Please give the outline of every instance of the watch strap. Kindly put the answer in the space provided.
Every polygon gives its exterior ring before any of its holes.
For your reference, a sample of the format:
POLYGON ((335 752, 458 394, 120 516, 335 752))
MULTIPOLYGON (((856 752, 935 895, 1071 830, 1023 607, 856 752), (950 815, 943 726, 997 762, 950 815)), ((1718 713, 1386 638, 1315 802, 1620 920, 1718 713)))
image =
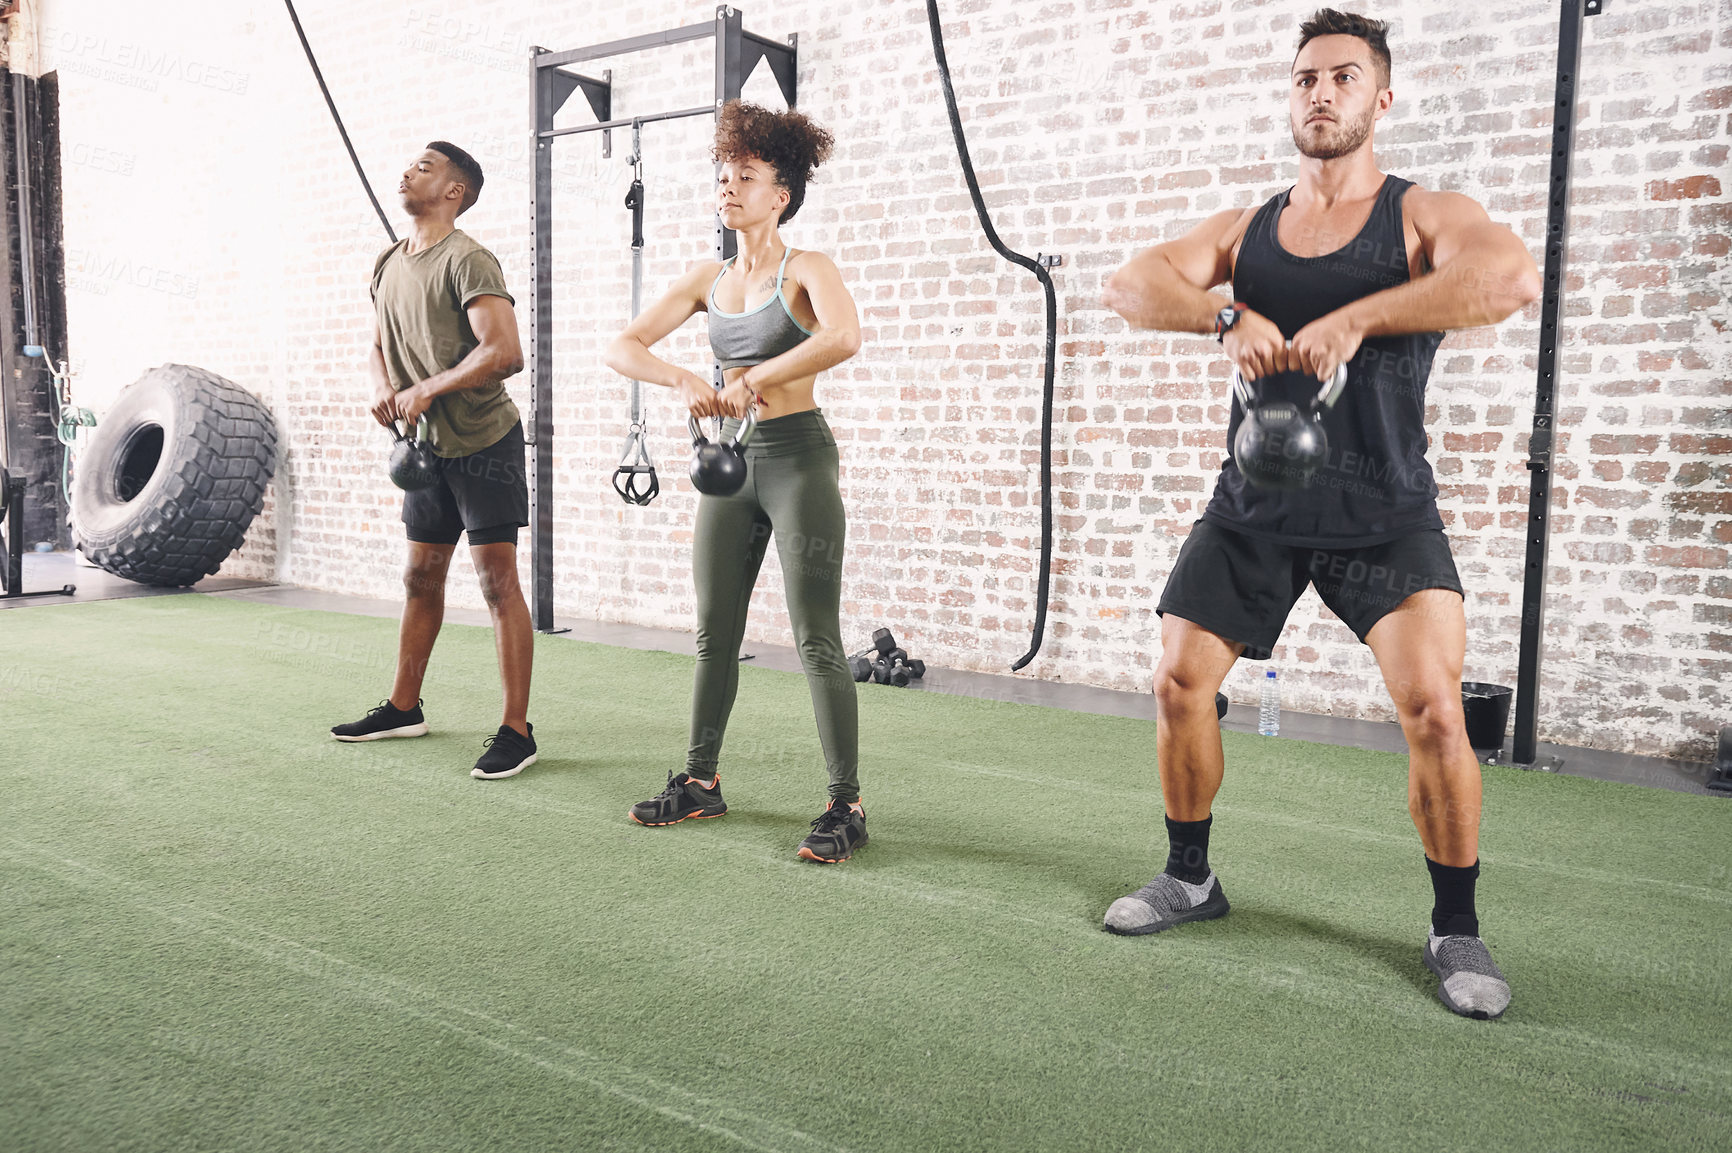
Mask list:
POLYGON ((1229 306, 1218 311, 1215 319, 1214 332, 1218 342, 1222 342, 1226 331, 1235 325, 1249 307, 1242 302, 1234 301, 1229 306), (1230 308, 1233 314, 1229 321, 1223 322, 1222 317, 1230 308))

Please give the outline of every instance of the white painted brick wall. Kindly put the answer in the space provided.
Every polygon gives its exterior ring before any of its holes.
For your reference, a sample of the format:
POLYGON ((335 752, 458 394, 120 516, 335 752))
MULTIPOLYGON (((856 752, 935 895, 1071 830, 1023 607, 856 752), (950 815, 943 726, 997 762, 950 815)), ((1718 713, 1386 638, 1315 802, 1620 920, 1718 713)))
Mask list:
MULTIPOLYGON (((48 0, 45 52, 61 67, 71 341, 82 402, 99 408, 150 364, 181 359, 227 374, 271 402, 285 431, 283 471, 246 547, 224 571, 348 593, 394 597, 403 550, 381 434, 365 416, 366 276, 383 241, 279 5, 261 0, 168 7, 48 0)), ((950 54, 977 168, 1001 234, 1017 250, 1061 252, 1055 572, 1047 644, 1027 675, 1144 690, 1159 649, 1155 600, 1224 448, 1227 366, 1203 338, 1132 332, 1099 305, 1101 280, 1137 249, 1179 234, 1211 210, 1262 202, 1296 177, 1282 93, 1304 3, 945 2, 950 54)), ((1732 3, 1611 3, 1589 24, 1583 66, 1541 737, 1611 749, 1701 756, 1726 709, 1732 662, 1732 496, 1728 496, 1728 123, 1732 97, 1732 3)), ((801 33, 801 107, 835 130, 839 145, 787 239, 833 253, 860 305, 867 344, 820 387, 820 400, 841 440, 851 531, 845 626, 851 640, 886 622, 928 663, 1001 672, 1025 649, 1033 609, 1041 304, 1036 284, 990 252, 975 224, 951 145, 919 3, 781 2, 747 5, 747 28, 772 37, 801 33)), ((301 15, 372 180, 390 205, 399 167, 431 137, 451 138, 476 152, 490 180, 463 226, 496 251, 522 304, 529 300, 527 45, 571 47, 711 19, 706 3, 304 3, 301 15)), ((557 609, 565 615, 689 628, 692 494, 683 479, 682 417, 657 395, 649 399, 666 494, 649 510, 624 507, 606 483, 623 438, 625 386, 600 364, 600 349, 628 316, 625 138, 617 133, 610 161, 593 135, 556 145, 557 609)), ((1422 184, 1471 194, 1541 254, 1555 46, 1554 4, 1470 9, 1448 0, 1388 0, 1360 8, 1394 21, 1396 107, 1378 131, 1382 166, 1422 184)), ((1432 371, 1428 412, 1443 509, 1469 595, 1469 677, 1514 683, 1538 306, 1502 326, 1450 335, 1432 371)), ((707 121, 648 126, 649 294, 709 251, 707 121)), ((1308 593, 1275 655, 1292 707, 1351 716, 1392 716, 1370 654, 1308 593)), ((705 102, 713 82, 707 41, 613 61, 617 115, 705 102)), ((751 639, 789 642, 774 559, 760 582, 751 639)), ((669 342, 669 355, 699 369, 708 361, 700 320, 669 342)), ((460 561, 451 603, 481 604, 460 561)), ((1229 679, 1235 698, 1250 699, 1256 666, 1229 679)), ((748 93, 774 100, 766 69, 748 93)), ((589 117, 575 96, 560 123, 589 117)), ((526 412, 527 374, 510 386, 526 412)))

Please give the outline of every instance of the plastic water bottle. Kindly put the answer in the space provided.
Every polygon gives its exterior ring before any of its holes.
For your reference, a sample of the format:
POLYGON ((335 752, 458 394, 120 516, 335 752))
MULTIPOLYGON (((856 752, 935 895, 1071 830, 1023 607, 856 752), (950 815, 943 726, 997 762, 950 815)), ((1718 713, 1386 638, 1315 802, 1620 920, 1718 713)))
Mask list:
POLYGON ((1258 734, 1266 736, 1275 736, 1279 734, 1280 720, 1280 695, 1276 671, 1270 670, 1266 673, 1261 689, 1258 718, 1258 734))

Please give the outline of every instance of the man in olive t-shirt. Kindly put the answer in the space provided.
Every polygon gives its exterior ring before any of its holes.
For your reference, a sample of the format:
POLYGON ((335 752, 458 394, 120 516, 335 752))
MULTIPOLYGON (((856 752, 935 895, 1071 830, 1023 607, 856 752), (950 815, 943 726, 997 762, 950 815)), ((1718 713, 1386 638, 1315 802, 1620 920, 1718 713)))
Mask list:
MULTIPOLYGON (((480 298, 491 297, 513 305, 496 257, 464 232, 453 230, 427 248, 411 252, 408 237, 385 250, 376 261, 371 288, 378 326, 378 345, 393 394, 399 393, 458 365, 481 344, 466 311, 480 298)), ((496 381, 433 396, 427 414, 434 452, 443 459, 467 456, 495 445, 519 423, 519 412, 501 383, 496 381)))
POLYGON ((526 719, 533 653, 533 629, 518 579, 516 544, 518 529, 529 523, 523 425, 501 382, 523 368, 512 299, 494 254, 455 227, 455 218, 475 203, 483 183, 482 171, 467 151, 437 140, 412 161, 398 189, 413 224, 410 235, 387 249, 375 262, 371 286, 377 326, 369 364, 374 391, 370 412, 382 426, 399 421, 412 433, 423 419, 437 461, 438 481, 430 488, 404 493, 402 516, 409 544, 398 658, 391 696, 362 719, 331 730, 338 741, 362 741, 423 735, 428 731, 419 696, 428 661, 442 622, 446 577, 456 545, 465 532, 495 630, 504 698, 504 720, 471 773, 480 780, 513 776, 537 759, 532 727, 526 719))

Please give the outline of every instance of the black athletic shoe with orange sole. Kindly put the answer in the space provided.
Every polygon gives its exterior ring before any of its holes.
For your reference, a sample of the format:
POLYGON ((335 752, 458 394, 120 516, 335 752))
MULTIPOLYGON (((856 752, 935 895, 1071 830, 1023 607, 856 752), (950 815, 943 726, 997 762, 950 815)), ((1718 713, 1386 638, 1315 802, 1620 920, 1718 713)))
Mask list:
POLYGON ((832 800, 829 806, 812 824, 813 831, 798 847, 797 856, 801 859, 818 863, 839 863, 850 858, 856 850, 868 841, 863 809, 839 800, 832 800))
POLYGON ((632 806, 628 811, 630 818, 640 824, 655 827, 675 824, 687 819, 719 817, 728 811, 720 790, 719 776, 707 787, 693 781, 689 773, 670 774, 665 790, 656 796, 632 806))

